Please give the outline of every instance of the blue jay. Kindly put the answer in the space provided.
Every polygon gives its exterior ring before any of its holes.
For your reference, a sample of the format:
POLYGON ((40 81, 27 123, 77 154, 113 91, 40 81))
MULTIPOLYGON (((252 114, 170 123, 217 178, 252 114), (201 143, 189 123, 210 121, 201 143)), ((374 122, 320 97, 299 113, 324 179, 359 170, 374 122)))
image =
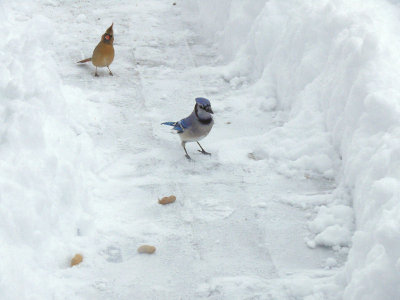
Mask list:
POLYGON ((196 103, 193 111, 188 117, 176 122, 165 122, 161 125, 166 125, 173 126, 173 129, 177 131, 181 139, 181 144, 186 154, 186 159, 191 159, 187 152, 185 145, 188 142, 196 142, 202 150, 197 150, 203 154, 211 155, 211 153, 206 152, 202 147, 198 141, 207 136, 213 127, 214 121, 212 117, 213 112, 211 108, 211 105, 209 100, 205 98, 195 98, 196 103))

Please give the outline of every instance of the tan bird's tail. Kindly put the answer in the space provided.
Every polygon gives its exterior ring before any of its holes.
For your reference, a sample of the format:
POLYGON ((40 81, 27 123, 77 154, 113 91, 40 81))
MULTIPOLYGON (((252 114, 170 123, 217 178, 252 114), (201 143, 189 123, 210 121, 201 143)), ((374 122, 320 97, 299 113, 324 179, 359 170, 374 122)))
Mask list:
POLYGON ((78 63, 84 63, 88 62, 92 60, 92 58, 88 58, 77 62, 78 63))

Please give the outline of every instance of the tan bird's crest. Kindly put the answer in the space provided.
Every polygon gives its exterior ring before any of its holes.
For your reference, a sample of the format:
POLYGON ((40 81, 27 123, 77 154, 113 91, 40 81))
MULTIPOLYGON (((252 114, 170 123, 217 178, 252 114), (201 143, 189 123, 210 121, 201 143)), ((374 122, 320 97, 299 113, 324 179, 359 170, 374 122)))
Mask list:
POLYGON ((113 35, 113 22, 112 24, 106 31, 102 36, 101 41, 105 42, 106 43, 113 43, 114 40, 113 35))
POLYGON ((113 34, 113 22, 112 24, 106 31, 106 33, 113 34))

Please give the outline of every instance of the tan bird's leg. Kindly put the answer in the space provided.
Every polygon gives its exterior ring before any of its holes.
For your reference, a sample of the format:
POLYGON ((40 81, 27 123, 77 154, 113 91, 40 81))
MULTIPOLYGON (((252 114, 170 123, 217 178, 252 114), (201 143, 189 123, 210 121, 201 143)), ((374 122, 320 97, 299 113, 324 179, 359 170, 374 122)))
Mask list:
POLYGON ((113 74, 110 69, 108 65, 107 67, 109 71, 109 75, 113 76, 113 74))

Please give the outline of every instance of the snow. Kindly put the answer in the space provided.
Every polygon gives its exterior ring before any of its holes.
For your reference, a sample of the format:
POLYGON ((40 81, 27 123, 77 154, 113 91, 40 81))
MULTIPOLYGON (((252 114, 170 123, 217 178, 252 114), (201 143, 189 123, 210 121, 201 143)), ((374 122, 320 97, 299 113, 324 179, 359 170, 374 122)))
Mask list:
POLYGON ((293 168, 335 179, 336 187, 331 200, 321 207, 313 220, 309 222, 309 227, 316 237, 307 241, 308 246, 324 245, 339 249, 347 244, 352 246, 344 270, 337 278, 344 292, 343 299, 399 299, 400 278, 397 267, 399 258, 398 244, 398 201, 399 179, 398 169, 399 105, 399 68, 398 55, 400 51, 398 38, 399 10, 397 2, 379 1, 257 1, 258 9, 250 10, 252 3, 232 0, 212 7, 205 1, 191 1, 188 9, 197 12, 200 21, 210 16, 218 17, 209 19, 206 29, 213 27, 215 32, 207 31, 207 38, 213 42, 221 53, 221 62, 228 64, 220 72, 223 78, 249 92, 275 99, 277 108, 287 114, 284 124, 271 140, 271 131, 265 134, 264 152, 290 163, 279 169, 289 176, 296 176, 293 168), (353 211, 355 224, 353 229, 351 211, 353 211), (266 144, 272 140, 273 146, 266 144), (354 229, 354 236, 349 244, 354 229))
POLYGON ((399 62, 400 44, 398 34, 400 11, 396 1, 357 0, 289 1, 192 0, 171 2, 153 0, 108 2, 91 0, 85 1, 41 0, 37 1, 0 2, 0 25, 3 35, 0 76, 1 155, 0 170, 0 299, 379 299, 399 299, 400 292, 399 149, 399 62), (201 145, 213 155, 206 157, 197 152, 197 144, 186 145, 193 161, 186 161, 178 137, 159 123, 186 117, 193 108, 195 97, 209 97, 215 114, 215 127, 201 145), (111 67, 113 78, 102 68, 97 79, 92 64, 76 65, 76 61, 88 57, 104 31, 114 21, 116 58, 111 67), (177 201, 164 207, 158 204, 158 198, 175 194, 177 201), (144 244, 156 246, 155 254, 146 255, 136 252, 144 244), (77 253, 83 254, 83 263, 70 268, 70 260, 77 253))
POLYGON ((40 41, 52 39, 55 33, 50 21, 41 15, 33 16, 28 9, 15 7, 9 3, 1 3, 1 12, 5 15, 1 20, 3 43, 0 52, 2 64, 0 91, 2 96, 1 111, 2 122, 1 133, 0 222, 1 226, 0 233, 2 244, 0 251, 2 258, 0 265, 0 288, 3 299, 38 299, 49 298, 56 287, 53 283, 51 271, 67 264, 67 258, 77 246, 72 237, 76 236, 80 224, 89 222, 90 200, 90 192, 86 186, 92 175, 90 171, 94 160, 88 153, 93 152, 91 140, 81 125, 81 115, 76 113, 77 107, 82 104, 80 97, 69 97, 58 72, 54 52, 40 41), (40 282, 49 282, 48 286, 40 282))

